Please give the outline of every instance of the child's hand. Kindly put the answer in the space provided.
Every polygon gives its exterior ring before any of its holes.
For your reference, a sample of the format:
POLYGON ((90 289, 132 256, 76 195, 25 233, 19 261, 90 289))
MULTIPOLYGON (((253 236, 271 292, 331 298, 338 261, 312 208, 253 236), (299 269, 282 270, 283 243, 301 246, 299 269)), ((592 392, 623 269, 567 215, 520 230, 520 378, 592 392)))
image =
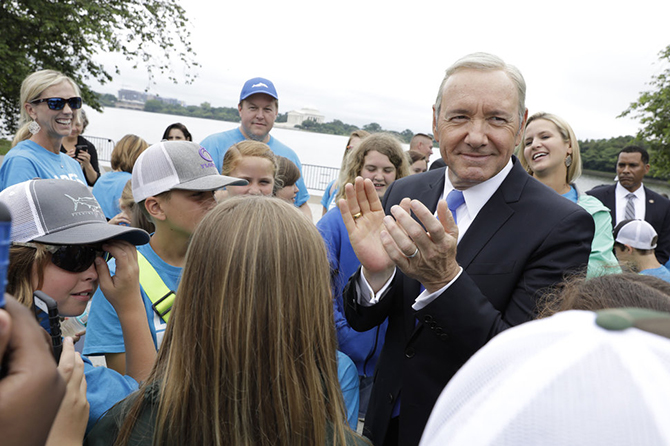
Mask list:
POLYGON ((117 240, 108 242, 103 245, 103 249, 111 254, 116 259, 116 271, 114 277, 110 276, 109 268, 102 258, 96 259, 96 267, 98 274, 100 287, 105 297, 112 305, 118 313, 129 305, 132 306, 142 302, 140 291, 139 276, 139 267, 137 261, 137 252, 134 246, 127 242, 117 240))
POLYGON ((86 398, 87 385, 84 375, 84 363, 80 356, 74 349, 74 344, 71 338, 67 337, 63 343, 63 350, 58 367, 59 372, 66 383, 66 392, 50 432, 46 445, 51 446, 76 445, 82 443, 89 415, 89 404, 86 398))

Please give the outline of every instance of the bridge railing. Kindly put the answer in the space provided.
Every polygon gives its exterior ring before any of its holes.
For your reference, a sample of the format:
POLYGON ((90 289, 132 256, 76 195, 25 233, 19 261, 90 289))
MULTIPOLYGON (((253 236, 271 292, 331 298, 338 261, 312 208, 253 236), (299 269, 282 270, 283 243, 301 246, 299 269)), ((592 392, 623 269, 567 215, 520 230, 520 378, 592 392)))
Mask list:
POLYGON ((331 167, 308 164, 302 164, 302 170, 303 178, 307 188, 321 191, 325 191, 326 187, 330 182, 338 177, 340 169, 331 167))

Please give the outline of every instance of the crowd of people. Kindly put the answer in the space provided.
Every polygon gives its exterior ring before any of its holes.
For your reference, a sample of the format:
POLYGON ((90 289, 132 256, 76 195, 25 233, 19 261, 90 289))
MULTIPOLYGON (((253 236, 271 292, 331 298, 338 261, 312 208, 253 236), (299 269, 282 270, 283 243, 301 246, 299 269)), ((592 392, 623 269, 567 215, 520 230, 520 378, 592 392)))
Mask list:
POLYGON ((395 135, 354 131, 348 140, 339 177, 323 191, 323 216, 314 224, 300 162, 294 151, 270 135, 280 105, 276 88, 267 78, 252 78, 243 85, 238 106, 240 127, 206 137, 199 145, 183 123, 170 124, 156 145, 130 134, 115 143, 109 172, 102 172, 95 147, 82 135, 87 125, 78 85, 62 73, 46 70, 30 74, 22 84, 20 127, 0 169, 0 201, 12 215, 5 309, 0 309, 0 430, 5 444, 92 445, 162 444, 328 445, 537 444, 670 444, 670 433, 663 422, 670 413, 670 201, 641 184, 649 168, 649 155, 643 147, 629 146, 617 156, 617 184, 580 193, 574 184, 582 170, 579 143, 568 122, 544 111, 530 115, 525 106, 526 84, 520 71, 492 54, 474 52, 448 67, 434 103, 432 134, 416 133, 407 152, 395 135), (86 327, 62 340, 60 326, 74 318, 86 327), (429 165, 435 140, 442 158, 429 165), (612 398, 611 389, 624 387, 621 398, 612 398))

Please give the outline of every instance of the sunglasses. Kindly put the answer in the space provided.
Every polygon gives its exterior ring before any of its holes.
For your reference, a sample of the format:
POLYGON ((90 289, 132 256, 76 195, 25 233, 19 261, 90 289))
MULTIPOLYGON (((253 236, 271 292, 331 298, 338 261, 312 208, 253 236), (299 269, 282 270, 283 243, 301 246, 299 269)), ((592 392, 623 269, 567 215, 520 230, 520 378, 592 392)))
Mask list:
POLYGON ((62 110, 67 103, 73 110, 82 108, 82 97, 72 97, 68 99, 60 98, 49 98, 37 99, 29 103, 34 104, 38 104, 46 102, 50 110, 62 110))
POLYGON ((100 246, 80 245, 53 245, 30 243, 32 242, 25 243, 13 242, 12 244, 16 246, 23 246, 37 249, 39 245, 44 248, 47 252, 51 253, 51 262, 56 266, 68 272, 78 273, 88 270, 98 256, 106 260, 107 254, 100 246))

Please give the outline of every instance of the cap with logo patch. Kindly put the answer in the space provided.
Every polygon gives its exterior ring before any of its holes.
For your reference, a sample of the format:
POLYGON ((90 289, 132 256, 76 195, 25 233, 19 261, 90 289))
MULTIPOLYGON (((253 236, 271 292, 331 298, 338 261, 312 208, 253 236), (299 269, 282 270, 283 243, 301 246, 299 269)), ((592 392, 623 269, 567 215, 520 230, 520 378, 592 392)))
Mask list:
POLYGON ((278 100, 278 96, 275 88, 273 83, 267 79, 258 77, 247 80, 242 89, 240 96, 240 102, 252 95, 257 93, 266 94, 278 100))
POLYGON ((86 186, 78 181, 62 179, 34 179, 11 186, 0 192, 0 201, 6 204, 12 215, 11 241, 16 242, 26 242, 33 241, 48 244, 91 244, 113 239, 125 240, 135 245, 141 245, 149 242, 150 235, 142 229, 108 224, 99 204, 86 186))
POLYGON ((198 144, 190 141, 164 141, 148 147, 138 158, 133 168, 132 175, 132 189, 134 200, 139 203, 149 197, 175 189, 197 191, 210 191, 217 190, 229 185, 245 185, 249 183, 245 180, 221 175, 218 171, 209 152, 198 144))

